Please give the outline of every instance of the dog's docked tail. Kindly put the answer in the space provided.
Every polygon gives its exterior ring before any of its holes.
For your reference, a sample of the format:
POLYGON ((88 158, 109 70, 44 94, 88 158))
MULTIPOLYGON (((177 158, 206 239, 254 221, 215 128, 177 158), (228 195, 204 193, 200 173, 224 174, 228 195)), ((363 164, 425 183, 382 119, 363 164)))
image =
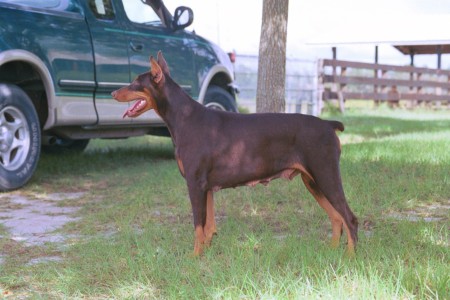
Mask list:
POLYGON ((344 131, 344 127, 343 123, 342 123, 338 121, 328 121, 331 126, 336 130, 338 130, 342 132, 344 131))

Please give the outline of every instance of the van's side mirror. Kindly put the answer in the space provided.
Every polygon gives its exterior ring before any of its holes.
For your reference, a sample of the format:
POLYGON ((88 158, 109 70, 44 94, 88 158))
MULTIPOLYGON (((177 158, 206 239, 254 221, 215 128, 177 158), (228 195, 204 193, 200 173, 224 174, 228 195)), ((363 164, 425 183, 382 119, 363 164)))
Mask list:
POLYGON ((178 30, 183 29, 191 25, 193 21, 193 12, 191 8, 183 6, 181 6, 176 8, 173 19, 173 28, 174 30, 178 30))

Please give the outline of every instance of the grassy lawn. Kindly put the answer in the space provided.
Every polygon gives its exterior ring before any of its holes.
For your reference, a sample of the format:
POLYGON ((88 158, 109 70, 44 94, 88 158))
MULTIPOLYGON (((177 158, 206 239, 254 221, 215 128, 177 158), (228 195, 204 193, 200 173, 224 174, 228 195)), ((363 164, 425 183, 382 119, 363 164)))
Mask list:
POLYGON ((450 292, 449 210, 450 206, 450 112, 391 110, 384 108, 370 110, 348 109, 345 115, 327 115, 323 117, 342 120, 347 128, 340 136, 343 146, 341 169, 348 202, 360 221, 359 241, 356 258, 346 257, 344 241, 339 249, 331 249, 328 245, 331 227, 327 217, 297 177, 293 181, 275 180, 267 187, 262 186, 224 190, 216 193, 216 210, 218 233, 211 248, 200 259, 191 257, 193 246, 193 229, 190 205, 184 180, 179 174, 170 138, 145 137, 122 140, 95 140, 83 154, 58 156, 43 155, 36 174, 30 184, 17 193, 32 195, 67 192, 85 192, 81 198, 65 201, 60 205, 81 207, 77 214, 81 219, 66 225, 61 231, 71 237, 62 245, 46 244, 36 248, 11 242, 6 231, 0 227, 0 252, 3 262, 0 266, 0 293, 15 298, 28 297, 34 299, 62 298, 115 299, 402 299, 448 299, 450 292), (55 256, 63 258, 29 265, 30 259, 42 256, 55 256))

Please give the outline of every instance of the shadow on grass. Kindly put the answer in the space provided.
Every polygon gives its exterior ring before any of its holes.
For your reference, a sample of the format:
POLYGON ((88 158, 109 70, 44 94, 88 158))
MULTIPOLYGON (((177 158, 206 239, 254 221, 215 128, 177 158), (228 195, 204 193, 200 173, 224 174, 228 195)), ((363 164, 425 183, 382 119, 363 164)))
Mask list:
POLYGON ((150 165, 162 161, 174 160, 174 150, 170 139, 166 139, 149 137, 141 137, 122 140, 115 140, 111 141, 99 140, 93 140, 85 151, 80 153, 65 153, 62 155, 55 155, 42 153, 35 177, 59 176, 79 176, 94 172, 113 172, 122 168, 132 168, 146 164, 150 165))

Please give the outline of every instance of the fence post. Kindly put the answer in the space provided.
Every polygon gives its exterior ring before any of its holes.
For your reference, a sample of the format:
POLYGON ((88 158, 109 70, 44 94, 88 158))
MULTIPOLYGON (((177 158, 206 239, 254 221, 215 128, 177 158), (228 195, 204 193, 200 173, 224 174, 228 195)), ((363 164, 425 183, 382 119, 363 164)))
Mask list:
MULTIPOLYGON (((450 108, 450 100, 448 100, 447 103, 447 108, 450 108)), ((449 82, 450 84, 450 75, 448 75, 447 78, 447 82, 449 82)), ((448 88, 447 91, 447 95, 450 95, 450 88, 448 88)))
MULTIPOLYGON (((345 100, 343 94, 345 92, 346 88, 346 84, 341 84, 339 85, 338 96, 339 108, 341 113, 344 113, 345 111, 345 100)), ((345 77, 347 68, 345 67, 341 67, 340 77, 345 77)))
POLYGON ((337 93, 338 95, 339 108, 341 113, 345 113, 345 102, 344 102, 345 100, 343 95, 343 91, 340 91, 337 93))
MULTIPOLYGON (((410 102, 411 108, 413 108, 418 104, 420 104, 420 102, 417 98, 416 100, 411 100, 411 104, 410 102)), ((411 71, 409 77, 410 81, 414 81, 414 71, 411 71)), ((409 93, 413 93, 414 92, 414 88, 413 86, 409 86, 409 93)), ((413 67, 414 65, 412 60, 411 65, 413 67)), ((411 61, 412 59, 413 60, 413 56, 411 56, 411 61)))
MULTIPOLYGON (((417 94, 419 95, 423 93, 423 87, 421 86, 417 86, 416 91, 417 94)), ((418 72, 416 74, 416 81, 419 82, 422 80, 422 73, 418 72)), ((421 101, 420 96, 417 97, 419 97, 418 102, 419 106, 421 104, 422 100, 421 101)), ((424 100, 425 104, 426 106, 427 104, 426 100, 425 102, 424 100)))
MULTIPOLYGON (((442 88, 440 87, 435 87, 435 94, 439 96, 442 95, 442 88)), ((437 100, 435 103, 436 108, 440 108, 442 103, 441 103, 442 101, 441 100, 437 100)), ((439 72, 436 76, 436 81, 438 82, 442 82, 442 80, 440 75, 439 72)))
MULTIPOLYGON (((380 94, 384 94, 388 93, 388 86, 386 85, 381 85, 380 88, 380 94)), ((389 75, 388 71, 386 70, 381 70, 381 78, 384 79, 388 79, 389 75)), ((378 99, 377 105, 378 103, 378 105, 383 102, 382 99, 378 99)))
MULTIPOLYGON (((378 89, 379 91, 378 85, 374 85, 373 87, 373 91, 376 96, 378 93, 378 89)), ((375 80, 378 79, 379 75, 378 76, 378 71, 380 70, 376 69, 374 71, 374 78, 375 80)), ((379 101, 381 101, 375 96, 373 100, 374 100, 374 104, 377 106, 379 105, 379 101)), ((377 64, 377 63, 378 62, 374 63, 377 64)))

